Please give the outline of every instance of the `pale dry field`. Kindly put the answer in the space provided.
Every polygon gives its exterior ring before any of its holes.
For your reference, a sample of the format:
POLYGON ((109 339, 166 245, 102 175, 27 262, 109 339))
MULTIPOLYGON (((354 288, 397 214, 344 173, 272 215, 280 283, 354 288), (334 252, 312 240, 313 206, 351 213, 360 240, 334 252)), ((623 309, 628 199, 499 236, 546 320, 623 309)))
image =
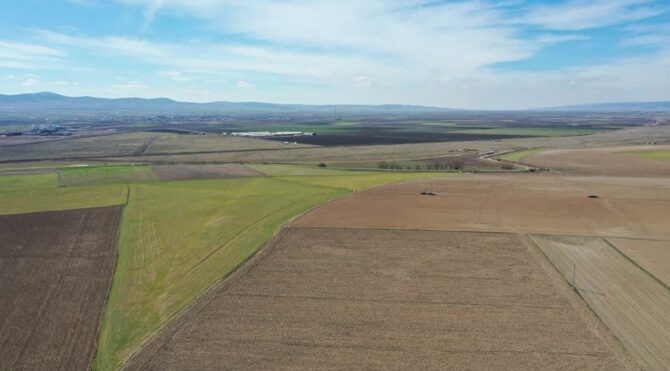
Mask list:
POLYGON ((572 279, 574 264, 576 264, 575 279, 575 286, 580 295, 612 331, 645 370, 670 370, 670 290, 631 262, 603 239, 598 237, 550 236, 545 235, 531 237, 568 281, 572 279))
POLYGON ((487 231, 518 233, 549 233, 670 240, 670 179, 583 177, 542 174, 464 175, 437 180, 406 183, 354 194, 349 197, 324 205, 294 222, 294 226, 421 229, 487 231), (421 192, 430 188, 431 183, 436 196, 422 196, 421 192), (592 194, 599 195, 595 200, 587 197, 592 194))
POLYGON ((243 272, 209 295, 144 350, 129 368, 156 370, 254 369, 555 369, 626 369, 629 365, 626 356, 603 328, 524 237, 511 234, 415 231, 291 228, 286 230, 243 272))
POLYGON ((611 243, 624 254, 657 278, 667 286, 670 286, 670 241, 657 240, 622 239, 618 238, 610 238, 607 240, 611 243))

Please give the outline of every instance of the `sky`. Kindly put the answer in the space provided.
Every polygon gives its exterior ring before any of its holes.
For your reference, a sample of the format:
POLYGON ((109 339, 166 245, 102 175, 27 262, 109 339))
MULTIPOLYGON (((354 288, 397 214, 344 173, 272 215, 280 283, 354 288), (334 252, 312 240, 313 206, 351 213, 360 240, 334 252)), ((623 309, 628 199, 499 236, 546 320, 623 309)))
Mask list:
POLYGON ((472 109, 519 109, 605 102, 670 100, 670 0, 554 0, 450 1, 428 0, 17 0, 0 2, 0 95, 48 91, 73 96, 169 98, 185 101, 252 101, 315 104, 407 104, 472 109))

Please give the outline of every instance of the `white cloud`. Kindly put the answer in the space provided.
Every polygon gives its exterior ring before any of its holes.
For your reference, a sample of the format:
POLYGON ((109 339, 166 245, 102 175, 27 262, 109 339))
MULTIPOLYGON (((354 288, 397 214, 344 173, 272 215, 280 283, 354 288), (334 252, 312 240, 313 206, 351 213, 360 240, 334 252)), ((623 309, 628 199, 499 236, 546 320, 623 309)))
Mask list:
MULTIPOLYGON (((199 18, 210 35, 206 41, 167 42, 149 37, 112 35, 102 36, 36 30, 33 34, 50 47, 37 53, 58 62, 66 59, 63 49, 71 55, 85 54, 111 61, 105 68, 113 69, 114 58, 159 71, 148 76, 128 71, 108 71, 126 76, 106 91, 119 95, 136 90, 142 95, 180 97, 199 100, 240 99, 314 103, 410 103, 473 108, 519 108, 583 102, 630 96, 667 98, 667 46, 665 34, 659 30, 630 30, 628 45, 653 45, 660 50, 634 61, 613 59, 598 65, 538 72, 493 70, 495 64, 528 59, 552 44, 589 40, 589 29, 612 25, 622 26, 667 11, 660 0, 592 0, 552 2, 548 6, 520 0, 501 2, 490 1, 378 0, 114 0, 134 7, 146 15, 146 27, 151 27, 152 20, 165 14, 199 18), (256 84, 264 88, 253 89, 256 84)), ((0 63, 31 64, 19 58, 3 58, 0 48, 0 63)))
POLYGON ((187 76, 182 73, 178 71, 164 71, 159 73, 162 75, 168 77, 173 81, 182 82, 187 82, 192 81, 191 77, 187 76))
POLYGON ((244 89, 254 89, 255 87, 255 85, 245 80, 237 80, 235 84, 237 88, 244 89))
POLYGON ((145 89, 150 88, 150 86, 146 84, 140 82, 134 81, 130 81, 123 83, 113 84, 112 87, 114 89, 128 90, 145 89))
POLYGON ((41 68, 46 64, 55 62, 65 55, 61 52, 52 48, 39 45, 4 41, 0 41, 0 67, 5 68, 20 69, 37 68, 41 68))
POLYGON ((649 0, 575 0, 561 3, 553 3, 549 5, 541 5, 530 8, 529 12, 517 21, 521 23, 537 25, 546 29, 563 30, 581 30, 608 26, 640 20, 652 17, 668 11, 668 5, 662 6, 656 2, 649 0))
POLYGON ((26 78, 21 84, 22 86, 27 87, 35 87, 40 85, 41 83, 41 81, 35 78, 26 78))

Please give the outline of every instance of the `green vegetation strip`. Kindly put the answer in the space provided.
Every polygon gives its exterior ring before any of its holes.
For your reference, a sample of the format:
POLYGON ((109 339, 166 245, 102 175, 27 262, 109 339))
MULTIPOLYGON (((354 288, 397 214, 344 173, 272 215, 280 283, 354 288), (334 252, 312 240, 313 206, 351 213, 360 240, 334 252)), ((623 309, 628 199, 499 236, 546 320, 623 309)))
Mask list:
MULTIPOLYGON (((411 173, 353 174, 332 175, 332 171, 322 172, 329 175, 309 175, 149 183, 131 185, 129 201, 125 210, 120 234, 119 257, 117 268, 105 315, 103 319, 94 369, 101 370, 117 369, 157 331, 197 299, 210 287, 225 277, 262 247, 282 225, 292 218, 321 203, 356 190, 398 181, 436 176, 432 174, 411 173)), ((318 173, 323 169, 267 165, 263 170, 280 174, 302 174, 313 171, 318 173)))
POLYGON ((58 178, 56 173, 45 173, 41 174, 21 175, 4 175, 0 176, 0 192, 17 191, 22 191, 38 189, 51 188, 58 186, 58 178))
POLYGON ((0 215, 14 214, 34 212, 62 210, 119 205, 125 203, 126 199, 127 189, 126 185, 111 185, 49 188, 10 192, 0 192, 0 215))
POLYGON ((657 160, 670 161, 670 150, 652 150, 648 151, 639 151, 619 152, 621 153, 630 156, 641 158, 652 159, 657 160))

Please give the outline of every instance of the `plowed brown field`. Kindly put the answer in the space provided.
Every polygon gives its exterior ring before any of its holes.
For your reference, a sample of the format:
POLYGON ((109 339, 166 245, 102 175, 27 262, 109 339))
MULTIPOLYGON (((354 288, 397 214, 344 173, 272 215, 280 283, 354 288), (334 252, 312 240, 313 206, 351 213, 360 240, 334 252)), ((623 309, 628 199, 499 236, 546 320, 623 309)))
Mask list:
POLYGON ((400 184, 354 194, 349 197, 324 205, 294 222, 294 226, 370 228, 383 228, 491 231, 519 233, 571 234, 670 240, 670 179, 557 176, 549 174, 510 175, 467 175, 432 181, 433 190, 438 196, 422 196, 420 192, 430 187, 428 181, 400 184), (600 196, 594 200, 587 197, 592 194, 600 196))
POLYGON ((116 261, 116 245, 121 207, 110 207, 0 216, 0 369, 84 370, 90 367, 95 350, 99 324, 104 308, 116 261))
POLYGON ((524 238, 512 234, 415 231, 291 228, 284 231, 258 258, 224 286, 213 292, 150 344, 129 368, 159 370, 249 369, 501 369, 622 369, 626 367, 626 358, 572 292, 566 289, 556 272, 544 266, 543 260, 524 238))

